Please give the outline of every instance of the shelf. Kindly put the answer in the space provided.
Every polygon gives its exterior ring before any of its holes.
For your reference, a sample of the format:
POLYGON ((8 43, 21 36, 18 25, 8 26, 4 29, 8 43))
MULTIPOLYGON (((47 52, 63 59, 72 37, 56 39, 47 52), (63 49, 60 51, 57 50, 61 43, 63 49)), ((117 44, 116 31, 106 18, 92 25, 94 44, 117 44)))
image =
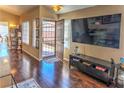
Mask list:
POLYGON ((11 49, 19 49, 17 48, 21 49, 22 42, 21 38, 22 32, 21 34, 20 28, 14 28, 12 29, 11 27, 10 32, 10 44, 9 44, 11 49))

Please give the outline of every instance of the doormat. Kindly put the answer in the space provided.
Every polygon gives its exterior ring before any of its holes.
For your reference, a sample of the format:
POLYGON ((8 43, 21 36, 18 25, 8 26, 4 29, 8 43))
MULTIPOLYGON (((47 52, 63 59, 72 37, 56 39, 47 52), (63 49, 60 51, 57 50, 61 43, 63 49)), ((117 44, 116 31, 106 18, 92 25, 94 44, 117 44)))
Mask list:
POLYGON ((59 62, 59 59, 58 59, 54 57, 54 58, 43 59, 45 60, 43 61, 49 63, 54 62, 59 62))

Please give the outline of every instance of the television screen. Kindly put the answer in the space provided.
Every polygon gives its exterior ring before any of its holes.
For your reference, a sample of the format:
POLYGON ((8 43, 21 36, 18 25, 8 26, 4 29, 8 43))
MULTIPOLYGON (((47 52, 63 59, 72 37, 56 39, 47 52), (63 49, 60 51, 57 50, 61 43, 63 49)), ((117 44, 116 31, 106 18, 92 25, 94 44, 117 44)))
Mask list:
POLYGON ((114 15, 109 15, 94 17, 87 18, 75 19, 71 20, 72 28, 72 42, 84 43, 89 44, 97 45, 105 47, 118 48, 119 48, 120 34, 120 26, 121 18, 121 14, 112 14, 114 15))

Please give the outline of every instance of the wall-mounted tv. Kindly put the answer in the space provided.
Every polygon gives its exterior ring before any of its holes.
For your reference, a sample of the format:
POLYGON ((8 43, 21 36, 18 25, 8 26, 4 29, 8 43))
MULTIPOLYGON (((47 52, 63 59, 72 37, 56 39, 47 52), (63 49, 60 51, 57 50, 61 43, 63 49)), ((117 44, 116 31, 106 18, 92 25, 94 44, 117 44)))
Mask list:
POLYGON ((111 15, 99 16, 95 17, 85 18, 77 19, 73 19, 71 20, 72 30, 72 42, 76 42, 81 43, 97 45, 105 47, 118 48, 119 48, 120 36, 120 30, 121 18, 121 14, 113 14, 111 15))

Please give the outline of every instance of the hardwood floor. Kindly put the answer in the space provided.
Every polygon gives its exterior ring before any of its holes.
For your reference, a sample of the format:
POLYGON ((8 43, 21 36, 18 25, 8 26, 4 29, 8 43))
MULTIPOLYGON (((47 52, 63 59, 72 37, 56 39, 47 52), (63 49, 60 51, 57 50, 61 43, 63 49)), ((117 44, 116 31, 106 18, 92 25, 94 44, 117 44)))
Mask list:
POLYGON ((34 59, 30 56, 23 52, 24 53, 19 53, 18 51, 14 51, 14 50, 9 52, 10 59, 9 62, 11 66, 11 72, 14 76, 16 81, 19 82, 26 80, 30 78, 34 78, 38 83, 41 87, 42 88, 103 88, 108 87, 105 84, 100 81, 97 80, 85 74, 78 71, 77 69, 73 68, 69 69, 68 64, 69 63, 65 61, 63 62, 49 62, 49 63, 44 60, 40 62, 34 59))

